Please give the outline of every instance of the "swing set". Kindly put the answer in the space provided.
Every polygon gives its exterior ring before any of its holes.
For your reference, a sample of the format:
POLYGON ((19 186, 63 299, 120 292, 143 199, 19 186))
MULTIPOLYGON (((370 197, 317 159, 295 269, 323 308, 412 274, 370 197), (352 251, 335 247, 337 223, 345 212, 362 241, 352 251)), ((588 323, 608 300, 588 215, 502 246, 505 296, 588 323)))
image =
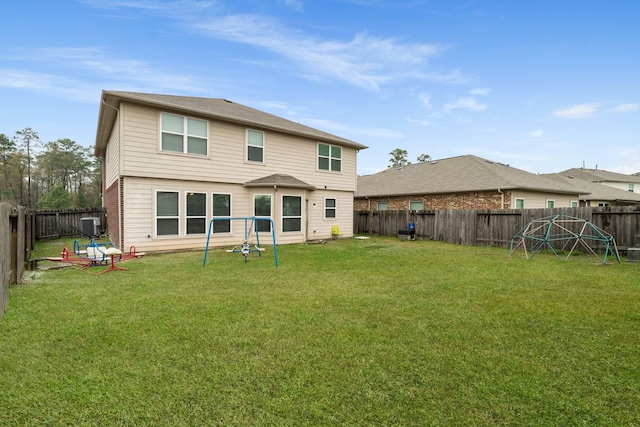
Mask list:
POLYGON ((228 253, 242 253, 244 260, 247 263, 250 253, 257 253, 258 257, 261 257, 261 253, 266 249, 260 247, 259 233, 257 221, 269 221, 272 237, 274 258, 276 269, 278 266, 278 262, 274 223, 272 219, 268 217, 260 217, 252 216, 250 217, 216 217, 211 219, 209 225, 205 250, 203 260, 203 267, 206 265, 210 239, 214 226, 214 221, 244 221, 244 241, 239 245, 234 246, 232 249, 227 250, 228 253), (252 229, 255 234, 256 240, 256 244, 252 244, 251 237, 252 229))

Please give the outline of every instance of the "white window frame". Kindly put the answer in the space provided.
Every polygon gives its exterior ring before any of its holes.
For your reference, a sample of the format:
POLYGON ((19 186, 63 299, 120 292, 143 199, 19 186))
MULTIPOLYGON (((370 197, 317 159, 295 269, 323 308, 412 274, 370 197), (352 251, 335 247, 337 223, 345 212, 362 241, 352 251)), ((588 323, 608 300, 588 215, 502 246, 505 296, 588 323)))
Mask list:
POLYGON ((154 196, 155 196, 154 205, 154 235, 157 237, 180 237, 180 219, 181 215, 180 196, 180 191, 172 190, 156 190, 154 196), (158 215, 158 193, 174 193, 178 195, 177 200, 178 208, 177 212, 177 216, 162 216, 158 215), (177 222, 177 234, 158 234, 158 219, 175 219, 177 222))
POLYGON ((635 193, 635 187, 634 183, 628 183, 628 191, 633 193, 634 191, 635 193))
POLYGON ((517 209, 525 209, 525 199, 523 198, 515 198, 514 203, 514 208, 517 209), (518 202, 520 201, 522 202, 522 206, 520 207, 518 207, 518 202))
POLYGON ((325 197, 324 200, 324 207, 323 218, 327 220, 335 220, 337 219, 338 209, 338 203, 337 198, 333 197, 325 197), (331 210, 335 213, 333 217, 327 216, 327 212, 331 210), (328 206, 327 203, 328 200, 333 200, 334 202, 334 206, 328 206))
MULTIPOLYGON (((270 212, 268 216, 269 218, 273 219, 273 211, 274 207, 273 198, 274 198, 272 194, 255 194, 254 193, 252 202, 253 204, 253 210, 254 216, 263 217, 265 217, 265 215, 260 215, 256 214, 256 198, 260 196, 268 196, 270 200, 270 212)), ((273 231, 271 227, 272 227, 272 221, 269 221, 269 230, 260 230, 260 232, 267 232, 271 233, 273 231)), ((257 226, 257 223, 256 225, 253 226, 257 226)))
POLYGON ((316 164, 317 170, 330 172, 341 173, 342 171, 342 153, 343 151, 341 146, 324 143, 317 143, 317 159, 316 164), (329 150, 329 154, 325 155, 320 153, 320 148, 322 145, 327 146, 329 150), (327 168, 320 167, 320 159, 326 159, 328 162, 327 168), (340 150, 340 157, 333 157, 333 149, 336 148, 340 150), (339 161, 339 169, 334 169, 333 165, 334 161, 339 161))
POLYGON ((555 208, 555 200, 553 199, 547 199, 546 202, 546 208, 555 208))
POLYGON ((384 211, 388 210, 388 202, 377 202, 377 206, 376 206, 378 211, 384 211))
POLYGON ((281 220, 281 229, 283 233, 298 233, 302 232, 302 227, 303 207, 302 200, 303 202, 302 196, 293 194, 283 194, 280 201, 282 206, 281 213, 282 211, 281 220), (298 198, 300 201, 300 215, 285 215, 284 202, 284 197, 298 198), (285 230, 284 224, 286 219, 300 219, 300 226, 299 230, 285 230))
POLYGON ((207 213, 208 209, 207 192, 187 191, 186 190, 184 199, 185 201, 185 217, 184 221, 185 225, 185 235, 190 236, 200 236, 206 234, 207 230, 207 213), (189 208, 188 197, 197 194, 204 195, 204 215, 189 215, 189 208), (200 219, 204 221, 204 230, 200 233, 190 233, 188 224, 190 219, 200 219))
POLYGON ((580 207, 579 206, 579 201, 573 200, 569 203, 571 203, 571 207, 574 208, 580 207))
POLYGON ((261 164, 265 163, 265 132, 253 129, 246 129, 246 154, 245 158, 247 162, 261 164), (250 139, 249 137, 250 133, 254 133, 261 134, 262 138, 262 145, 258 146, 259 145, 254 145, 250 143, 250 139), (260 148, 261 152, 261 160, 253 160, 249 158, 250 148, 260 148))
POLYGON ((160 117, 159 121, 160 123, 159 130, 160 134, 159 139, 159 147, 161 152, 168 153, 187 154, 197 156, 208 156, 209 150, 209 122, 206 120, 188 116, 166 112, 160 112, 160 117), (182 140, 182 151, 164 149, 163 144, 163 134, 166 134, 170 135, 181 136, 182 140), (164 129, 164 115, 183 119, 182 132, 171 131, 164 129), (189 138, 191 137, 200 139, 204 139, 205 147, 205 153, 189 152, 189 138), (206 128, 204 138, 202 135, 190 134, 189 131, 189 120, 201 122, 205 124, 206 128))
MULTIPOLYGON (((211 198, 212 218, 216 218, 233 217, 233 197, 231 193, 217 192, 211 192, 211 198), (229 202, 229 215, 215 215, 215 209, 214 204, 215 196, 228 196, 229 202)), ((223 234, 231 234, 233 231, 233 221, 228 220, 229 227, 229 231, 218 231, 212 230, 212 233, 220 235, 223 234)), ((215 224, 223 221, 214 221, 213 226, 215 229, 215 224)))

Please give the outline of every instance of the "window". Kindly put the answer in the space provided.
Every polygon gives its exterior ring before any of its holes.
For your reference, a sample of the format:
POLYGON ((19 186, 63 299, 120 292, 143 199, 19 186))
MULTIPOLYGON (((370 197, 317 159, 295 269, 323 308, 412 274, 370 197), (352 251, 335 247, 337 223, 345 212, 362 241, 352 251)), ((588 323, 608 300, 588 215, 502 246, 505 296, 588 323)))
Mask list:
MULTIPOLYGON (((212 194, 212 201, 213 206, 212 215, 214 217, 231 217, 231 194, 212 194)), ((213 222, 213 233, 231 233, 231 220, 217 220, 213 222)))
POLYGON ((179 192, 159 191, 156 194, 156 233, 158 236, 167 235, 179 235, 179 192))
POLYGON ((164 151, 203 155, 207 155, 208 139, 207 141, 208 129, 208 125, 207 121, 166 113, 161 113, 161 127, 162 131, 161 140, 161 149, 164 151))
POLYGON ((598 202, 598 207, 607 207, 611 205, 607 202, 598 202))
POLYGON ((282 196, 282 232, 297 232, 301 231, 302 213, 302 198, 299 196, 282 196))
POLYGON ((521 198, 516 198, 515 201, 515 208, 518 209, 524 209, 525 204, 525 200, 521 198))
POLYGON ((206 231, 206 193, 197 193, 189 192, 186 196, 186 234, 204 234, 206 231))
MULTIPOLYGON (((254 195, 254 215, 260 217, 271 217, 271 195, 254 195)), ((262 232, 271 232, 271 221, 267 220, 257 220, 255 226, 256 230, 262 232)))
POLYGON ((326 198, 325 201, 325 206, 324 217, 325 219, 332 218, 336 218, 337 206, 337 202, 335 198, 326 198))
POLYGON ((411 201, 409 205, 409 210, 412 211, 420 211, 424 210, 424 202, 420 201, 411 201))
POLYGON ((377 210, 381 211, 385 211, 388 210, 388 203, 386 202, 378 202, 377 205, 377 210))
POLYGON ((323 170, 339 172, 341 171, 341 147, 320 143, 318 145, 318 169, 323 170))
POLYGON ((579 205, 578 201, 571 201, 571 206, 572 208, 576 208, 580 206, 579 205))
POLYGON ((264 137, 263 132, 251 130, 247 130, 247 160, 250 161, 263 163, 264 137))
POLYGON ((630 192, 634 192, 634 183, 629 183, 628 186, 628 191, 630 192))
POLYGON ((555 206, 555 201, 553 200, 547 200, 547 208, 554 208, 555 206))

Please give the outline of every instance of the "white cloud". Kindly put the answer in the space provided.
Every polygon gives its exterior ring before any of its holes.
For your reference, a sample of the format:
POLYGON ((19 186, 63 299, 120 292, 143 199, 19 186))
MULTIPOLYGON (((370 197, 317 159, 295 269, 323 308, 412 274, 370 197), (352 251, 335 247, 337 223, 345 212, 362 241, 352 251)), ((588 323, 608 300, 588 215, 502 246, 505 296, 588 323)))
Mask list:
POLYGON ((430 110, 432 109, 431 98, 430 94, 425 93, 417 95, 426 108, 430 110))
POLYGON ((447 112, 449 112, 455 109, 465 109, 473 111, 481 111, 487 108, 487 105, 479 103, 475 98, 471 97, 464 97, 459 99, 452 103, 446 104, 443 109, 447 112))
POLYGON ((581 119, 586 118, 593 117, 597 111, 599 107, 599 103, 588 103, 586 104, 581 104, 570 107, 565 109, 561 109, 554 111, 551 115, 558 118, 577 119, 581 119))
POLYGON ((531 131, 531 136, 537 138, 542 137, 544 132, 543 131, 542 129, 538 129, 532 132, 531 131))
POLYGON ((625 104, 621 104, 607 111, 617 113, 629 112, 632 112, 640 110, 640 104, 636 103, 627 103, 625 104))
POLYGON ((487 95, 489 94, 491 90, 487 88, 475 88, 477 89, 472 89, 469 93, 472 95, 478 95, 482 96, 487 95))

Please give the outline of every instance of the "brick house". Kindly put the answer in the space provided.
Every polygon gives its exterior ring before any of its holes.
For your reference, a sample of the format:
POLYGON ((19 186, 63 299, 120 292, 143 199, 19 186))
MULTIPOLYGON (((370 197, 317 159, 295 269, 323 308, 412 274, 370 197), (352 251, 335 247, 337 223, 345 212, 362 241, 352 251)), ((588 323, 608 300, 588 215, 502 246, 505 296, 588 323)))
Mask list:
POLYGON ((358 187, 354 197, 354 206, 356 210, 411 210, 470 209, 498 209, 568 207, 578 207, 580 191, 568 183, 557 181, 503 164, 471 155, 455 157, 409 165, 398 168, 389 168, 375 174, 358 177, 358 187))

